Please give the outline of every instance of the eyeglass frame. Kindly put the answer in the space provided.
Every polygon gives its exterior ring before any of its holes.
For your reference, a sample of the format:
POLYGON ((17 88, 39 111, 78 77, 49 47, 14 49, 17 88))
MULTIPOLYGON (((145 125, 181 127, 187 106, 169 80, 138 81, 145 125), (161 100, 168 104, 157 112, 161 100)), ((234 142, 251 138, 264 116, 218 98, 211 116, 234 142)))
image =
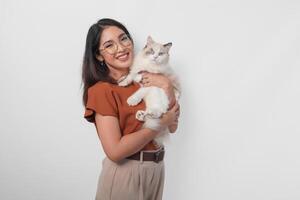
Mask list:
POLYGON ((99 49, 101 48, 97 49, 100 51, 98 52, 105 51, 109 54, 112 55, 113 55, 117 53, 118 52, 119 44, 124 47, 129 47, 133 45, 133 44, 132 40, 130 36, 127 35, 129 34, 123 33, 121 36, 121 37, 126 36, 129 40, 130 41, 129 45, 126 46, 121 43, 120 40, 120 38, 118 44, 114 41, 111 42, 113 43, 111 44, 116 45, 116 49, 114 53, 110 53, 106 50, 108 49, 103 48, 99 49))

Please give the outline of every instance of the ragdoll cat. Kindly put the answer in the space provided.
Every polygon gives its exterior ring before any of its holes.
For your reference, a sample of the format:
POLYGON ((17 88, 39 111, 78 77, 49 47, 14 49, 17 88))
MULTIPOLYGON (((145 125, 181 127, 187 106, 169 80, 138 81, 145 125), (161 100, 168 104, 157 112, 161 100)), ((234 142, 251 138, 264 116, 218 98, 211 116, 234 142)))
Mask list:
MULTIPOLYGON (((143 76, 138 72, 145 71, 155 73, 159 73, 164 75, 168 77, 172 82, 174 87, 174 91, 176 100, 179 99, 181 90, 178 78, 174 73, 168 63, 169 61, 169 50, 172 45, 172 43, 161 44, 156 42, 148 35, 147 43, 143 49, 136 55, 134 59, 133 64, 130 68, 130 71, 128 75, 121 78, 118 82, 118 86, 125 86, 129 85, 133 81, 140 82, 143 76)), ((158 144, 162 144, 164 140, 166 140, 169 132, 168 128, 161 130, 160 128, 159 119, 163 113, 167 112, 169 105, 169 101, 168 97, 163 89, 158 87, 153 86, 147 87, 143 87, 140 83, 141 86, 136 92, 127 99, 127 103, 131 106, 135 106, 143 99, 146 105, 146 111, 140 110, 136 112, 136 118, 141 121, 145 121, 143 127, 152 129, 160 131, 160 134, 154 139, 158 144)))

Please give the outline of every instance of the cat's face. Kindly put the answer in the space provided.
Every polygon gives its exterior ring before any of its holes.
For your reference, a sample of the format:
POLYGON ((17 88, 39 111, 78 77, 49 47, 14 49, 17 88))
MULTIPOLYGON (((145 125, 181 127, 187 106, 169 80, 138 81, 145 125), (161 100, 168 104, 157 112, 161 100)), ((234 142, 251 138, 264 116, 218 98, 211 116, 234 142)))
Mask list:
POLYGON ((147 43, 143 49, 143 56, 149 60, 151 62, 157 64, 164 64, 168 63, 169 57, 169 50, 172 45, 172 43, 162 44, 156 42, 149 36, 148 35, 147 43))

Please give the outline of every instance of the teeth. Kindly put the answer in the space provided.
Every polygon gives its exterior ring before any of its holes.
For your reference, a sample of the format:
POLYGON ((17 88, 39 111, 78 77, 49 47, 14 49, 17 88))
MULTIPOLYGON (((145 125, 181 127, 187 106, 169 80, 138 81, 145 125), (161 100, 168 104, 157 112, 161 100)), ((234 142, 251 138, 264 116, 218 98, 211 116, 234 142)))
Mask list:
POLYGON ((125 54, 123 55, 118 57, 118 59, 125 59, 128 55, 129 54, 125 54))

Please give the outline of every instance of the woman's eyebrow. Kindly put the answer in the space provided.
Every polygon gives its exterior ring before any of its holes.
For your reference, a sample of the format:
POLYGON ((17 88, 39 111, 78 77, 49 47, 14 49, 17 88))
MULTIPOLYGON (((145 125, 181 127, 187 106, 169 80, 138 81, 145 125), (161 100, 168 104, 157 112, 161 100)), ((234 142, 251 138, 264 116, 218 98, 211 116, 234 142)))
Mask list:
MULTIPOLYGON (((124 35, 126 35, 126 33, 122 33, 117 37, 120 38, 124 35)), ((107 40, 109 41, 104 42, 103 45, 106 43, 111 42, 113 41, 111 40, 107 40)))
POLYGON ((126 33, 122 33, 118 36, 119 38, 122 37, 124 35, 126 35, 126 33))
POLYGON ((104 41, 103 45, 106 43, 112 42, 112 40, 109 40, 105 42, 104 41))

